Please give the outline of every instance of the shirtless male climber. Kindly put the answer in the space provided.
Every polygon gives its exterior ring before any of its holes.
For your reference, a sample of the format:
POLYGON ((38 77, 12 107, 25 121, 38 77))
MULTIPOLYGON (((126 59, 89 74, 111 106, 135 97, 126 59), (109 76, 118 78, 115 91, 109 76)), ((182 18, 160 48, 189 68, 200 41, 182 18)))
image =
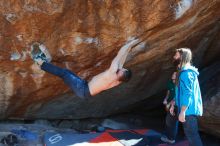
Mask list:
POLYGON ((137 39, 132 39, 134 40, 127 41, 127 42, 119 51, 117 55, 113 60, 109 68, 103 72, 95 76, 88 82, 82 79, 75 74, 69 70, 61 68, 50 63, 49 62, 51 61, 51 57, 46 53, 42 50, 46 50, 44 46, 39 44, 36 48, 36 46, 32 48, 32 57, 35 62, 39 65, 41 69, 45 71, 61 78, 62 78, 65 83, 66 84, 73 90, 76 95, 83 99, 88 98, 97 94, 103 91, 114 87, 122 83, 123 82, 127 82, 131 77, 131 71, 127 69, 123 68, 127 56, 132 47, 133 47, 140 41, 137 39))

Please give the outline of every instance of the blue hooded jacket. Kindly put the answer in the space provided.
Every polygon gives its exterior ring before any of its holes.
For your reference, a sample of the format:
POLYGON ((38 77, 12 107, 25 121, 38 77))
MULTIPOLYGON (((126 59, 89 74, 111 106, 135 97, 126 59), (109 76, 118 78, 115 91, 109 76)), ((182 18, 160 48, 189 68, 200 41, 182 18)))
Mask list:
POLYGON ((200 88, 198 80, 199 71, 198 73, 198 69, 190 65, 185 65, 180 72, 179 79, 179 84, 177 88, 176 86, 176 95, 175 100, 176 104, 178 107, 178 109, 181 109, 182 106, 186 106, 187 108, 185 115, 193 115, 202 116, 203 112, 203 108, 201 95, 200 88))

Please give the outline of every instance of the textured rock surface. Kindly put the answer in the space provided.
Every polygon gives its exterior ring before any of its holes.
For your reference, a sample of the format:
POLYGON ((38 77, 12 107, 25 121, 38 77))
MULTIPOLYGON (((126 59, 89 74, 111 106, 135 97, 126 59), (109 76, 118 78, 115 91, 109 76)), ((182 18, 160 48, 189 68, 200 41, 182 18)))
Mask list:
POLYGON ((202 86, 201 87, 203 95, 204 107, 204 114, 200 119, 200 123, 201 127, 200 128, 204 131, 215 135, 219 137, 220 137, 220 93, 220 62, 218 62, 204 69, 201 73, 201 82, 202 86))
POLYGON ((196 65, 203 68, 216 61, 220 56, 220 28, 219 20, 220 18, 220 0, 128 0, 124 1, 120 0, 52 0, 2 0, 0 3, 0 115, 0 119, 9 118, 48 118, 52 119, 61 118, 74 118, 99 117, 104 116, 124 110, 135 103, 151 96, 163 90, 165 83, 171 74, 172 68, 171 60, 175 48, 182 47, 188 47, 192 48, 196 65), (47 47, 53 58, 53 64, 70 69, 83 78, 88 79, 108 68, 113 58, 124 43, 130 36, 136 36, 143 40, 143 44, 133 49, 127 61, 126 66, 132 68, 134 76, 130 82, 100 94, 92 98, 87 101, 83 101, 73 95, 60 79, 44 72, 39 70, 30 57, 30 48, 34 41, 41 42, 47 47))

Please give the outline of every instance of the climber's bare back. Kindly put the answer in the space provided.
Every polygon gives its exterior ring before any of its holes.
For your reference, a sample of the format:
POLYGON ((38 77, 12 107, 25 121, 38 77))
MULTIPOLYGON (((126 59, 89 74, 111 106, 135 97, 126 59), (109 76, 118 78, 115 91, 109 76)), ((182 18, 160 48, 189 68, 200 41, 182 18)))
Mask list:
POLYGON ((119 51, 117 55, 113 60, 110 67, 105 71, 93 77, 91 81, 88 84, 90 92, 90 93, 92 96, 97 94, 105 90, 109 89, 118 85, 123 82, 119 79, 123 72, 123 66, 125 62, 126 58, 128 54, 131 49, 131 47, 135 45, 140 40, 136 39, 134 39, 129 41, 119 50, 119 51))
POLYGON ((109 69, 93 77, 91 81, 88 84, 90 92, 90 93, 92 96, 97 94, 105 90, 109 89, 118 85, 122 82, 118 81, 117 73, 115 72, 113 72, 109 69))

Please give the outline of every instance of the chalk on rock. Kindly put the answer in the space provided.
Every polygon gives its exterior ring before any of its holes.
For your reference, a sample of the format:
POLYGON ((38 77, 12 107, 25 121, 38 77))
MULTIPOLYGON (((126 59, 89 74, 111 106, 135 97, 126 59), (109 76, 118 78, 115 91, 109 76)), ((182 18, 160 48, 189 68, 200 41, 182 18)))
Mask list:
POLYGON ((175 11, 176 15, 176 19, 178 19, 184 15, 186 11, 188 11, 191 7, 193 4, 193 0, 181 0, 181 2, 180 0, 176 9, 176 13, 175 11))
POLYGON ((12 52, 10 59, 11 60, 13 61, 18 60, 21 58, 21 54, 20 54, 17 52, 13 53, 12 52))

